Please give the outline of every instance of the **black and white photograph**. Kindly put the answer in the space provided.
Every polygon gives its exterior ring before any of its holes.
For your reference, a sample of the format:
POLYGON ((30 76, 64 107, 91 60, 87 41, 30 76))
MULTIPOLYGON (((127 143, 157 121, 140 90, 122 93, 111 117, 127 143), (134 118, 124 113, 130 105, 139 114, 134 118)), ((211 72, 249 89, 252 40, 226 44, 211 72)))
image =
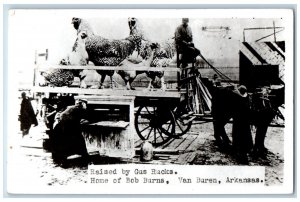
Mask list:
POLYGON ((7 131, 5 135, 7 152, 6 171, 7 190, 9 194, 223 194, 288 194, 293 192, 293 68, 293 11, 288 9, 218 9, 134 9, 81 9, 11 9, 8 13, 8 40, 7 131))

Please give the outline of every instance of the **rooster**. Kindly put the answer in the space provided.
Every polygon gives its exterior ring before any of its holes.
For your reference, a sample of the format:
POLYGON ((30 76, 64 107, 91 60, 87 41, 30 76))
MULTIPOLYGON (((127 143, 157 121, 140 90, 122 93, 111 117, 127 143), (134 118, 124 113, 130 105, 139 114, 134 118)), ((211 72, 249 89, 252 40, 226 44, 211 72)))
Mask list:
MULTIPOLYGON (((89 24, 86 20, 78 18, 73 18, 72 21, 73 25, 77 32, 85 42, 85 48, 88 55, 88 60, 94 63, 95 66, 117 66, 130 55, 134 52, 141 43, 142 36, 132 30, 128 38, 116 40, 114 39, 107 39, 98 35, 94 34, 94 33, 89 24)), ((111 87, 113 87, 113 78, 114 70, 96 70, 101 75, 100 88, 103 88, 103 85, 106 75, 109 75, 111 79, 111 87)), ((128 27, 132 28, 135 26, 133 25, 128 27)))
MULTIPOLYGON (((141 43, 137 44, 137 54, 134 56, 132 55, 122 62, 121 65, 134 67, 135 66, 161 67, 167 67, 172 62, 173 62, 172 58, 174 57, 175 53, 175 46, 173 40, 167 40, 161 43, 152 42, 145 37, 144 31, 142 26, 140 22, 135 18, 129 18, 129 22, 130 34, 138 35, 142 37, 141 43)), ((165 72, 159 71, 117 71, 121 76, 125 82, 127 89, 135 90, 131 85, 134 80, 138 74, 146 73, 147 77, 149 77, 150 81, 148 86, 148 90, 152 90, 154 82, 157 77, 161 79, 161 91, 166 89, 163 76, 165 72)))
MULTIPOLYGON (((165 44, 154 43, 157 44, 155 49, 152 48, 152 43, 148 41, 143 45, 142 46, 140 54, 142 58, 151 58, 150 65, 150 67, 165 67, 169 66, 172 61, 172 57, 174 56, 174 52, 165 44)), ((161 90, 166 90, 166 88, 164 78, 164 72, 162 71, 147 71, 146 74, 150 79, 149 85, 148 86, 148 90, 150 90, 154 88, 154 83, 156 78, 160 78, 161 82, 161 90)), ((138 74, 142 73, 144 72, 138 72, 138 74)))
MULTIPOLYGON (((85 42, 84 40, 85 36, 80 33, 81 34, 78 34, 77 38, 73 46, 72 51, 68 56, 60 61, 60 65, 71 65, 86 66, 88 63, 88 54, 85 49, 85 42)), ((84 81, 84 79, 86 76, 82 70, 75 70, 77 69, 71 70, 64 70, 66 69, 62 70, 65 72, 68 71, 72 73, 73 75, 73 77, 79 77, 80 81, 80 87, 82 88, 86 88, 87 86, 84 81)))

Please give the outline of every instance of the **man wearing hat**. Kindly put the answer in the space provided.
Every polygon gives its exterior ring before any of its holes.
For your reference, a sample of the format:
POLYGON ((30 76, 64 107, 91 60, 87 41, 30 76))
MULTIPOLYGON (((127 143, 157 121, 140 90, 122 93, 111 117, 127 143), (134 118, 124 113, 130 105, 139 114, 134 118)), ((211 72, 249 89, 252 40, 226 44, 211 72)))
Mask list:
POLYGON ((81 123, 83 118, 85 118, 86 111, 87 105, 87 101, 83 99, 78 99, 80 100, 76 100, 75 105, 69 106, 68 105, 67 109, 60 114, 59 121, 55 127, 54 126, 53 145, 52 154, 53 160, 59 163, 66 159, 67 157, 72 155, 77 154, 81 155, 83 159, 88 160, 88 154, 84 138, 81 132, 81 123))
POLYGON ((22 92, 21 96, 22 96, 21 108, 20 109, 19 121, 21 122, 21 126, 20 128, 22 132, 23 137, 28 134, 32 124, 35 126, 39 125, 38 124, 38 122, 36 118, 36 114, 34 112, 30 99, 27 97, 25 92, 22 92))
POLYGON ((178 26, 175 32, 175 41, 178 58, 179 62, 177 62, 178 68, 181 62, 182 67, 186 67, 188 62, 190 62, 200 54, 200 51, 196 48, 194 46, 193 41, 193 37, 191 28, 188 26, 189 18, 182 18, 182 25, 178 26))

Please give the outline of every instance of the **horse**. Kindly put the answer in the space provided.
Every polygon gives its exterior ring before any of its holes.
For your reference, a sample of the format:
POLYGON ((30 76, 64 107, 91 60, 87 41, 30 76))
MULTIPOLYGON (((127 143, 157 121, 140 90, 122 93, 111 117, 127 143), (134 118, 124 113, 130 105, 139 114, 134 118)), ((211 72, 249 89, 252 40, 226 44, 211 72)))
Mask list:
POLYGON ((231 142, 225 131, 225 126, 231 119, 233 120, 232 139, 232 147, 239 162, 243 164, 247 164, 247 154, 251 152, 258 157, 265 155, 266 150, 264 143, 268 127, 276 115, 278 107, 284 104, 284 87, 277 89, 271 89, 266 87, 262 88, 258 91, 251 92, 247 92, 247 88, 245 86, 241 86, 237 89, 232 86, 226 87, 215 87, 212 85, 208 85, 212 96, 212 112, 215 142, 222 149, 227 149, 231 148, 231 142), (250 125, 254 125, 256 128, 255 141, 253 145, 253 142, 250 127, 250 125))

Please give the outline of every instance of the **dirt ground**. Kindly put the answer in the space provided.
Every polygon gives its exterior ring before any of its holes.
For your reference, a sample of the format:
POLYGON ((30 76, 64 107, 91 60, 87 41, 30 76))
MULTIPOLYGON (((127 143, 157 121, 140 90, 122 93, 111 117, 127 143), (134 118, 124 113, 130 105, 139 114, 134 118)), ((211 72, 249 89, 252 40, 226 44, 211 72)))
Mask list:
MULTIPOLYGON (((249 154, 249 166, 265 166, 265 182, 266 186, 279 185, 283 183, 284 177, 283 171, 284 165, 284 128, 274 127, 269 127, 268 130, 265 142, 265 145, 268 150, 266 157, 257 159, 253 158, 249 154)), ((192 126, 191 131, 200 131, 201 136, 205 139, 204 145, 198 149, 199 152, 193 164, 208 165, 238 165, 234 158, 233 158, 231 154, 221 152, 215 145, 214 142, 212 123, 205 123, 207 124, 196 125, 192 126)), ((228 135, 231 139, 231 124, 227 124, 226 129, 228 135)), ((252 128, 252 133, 255 133, 255 128, 252 128)))
MULTIPOLYGON (((17 134, 13 144, 9 143, 8 146, 8 154, 7 158, 8 162, 8 174, 6 179, 14 181, 16 178, 19 182, 20 179, 33 181, 37 184, 52 186, 57 185, 69 185, 81 183, 86 183, 87 177, 87 167, 82 165, 76 161, 64 168, 54 164, 51 157, 51 153, 45 151, 42 147, 43 138, 47 137, 44 132, 45 126, 40 122, 39 126, 31 129, 29 136, 21 138, 21 131, 17 134), (25 169, 26 175, 23 174, 25 169)), ((284 180, 284 174, 283 170, 284 164, 284 128, 274 127, 269 127, 265 143, 266 146, 269 150, 265 159, 252 159, 250 156, 250 166, 258 165, 265 166, 266 178, 264 183, 268 186, 274 186, 282 184, 284 180)), ((220 152, 214 143, 212 124, 210 121, 210 123, 198 124, 194 124, 190 130, 190 132, 199 133, 204 143, 199 146, 196 150, 197 154, 192 164, 203 165, 220 165, 224 166, 237 165, 237 164, 230 154, 220 152)), ((95 164, 107 164, 107 161, 99 159, 95 164)), ((228 124, 226 129, 230 135, 231 124, 228 124)))

